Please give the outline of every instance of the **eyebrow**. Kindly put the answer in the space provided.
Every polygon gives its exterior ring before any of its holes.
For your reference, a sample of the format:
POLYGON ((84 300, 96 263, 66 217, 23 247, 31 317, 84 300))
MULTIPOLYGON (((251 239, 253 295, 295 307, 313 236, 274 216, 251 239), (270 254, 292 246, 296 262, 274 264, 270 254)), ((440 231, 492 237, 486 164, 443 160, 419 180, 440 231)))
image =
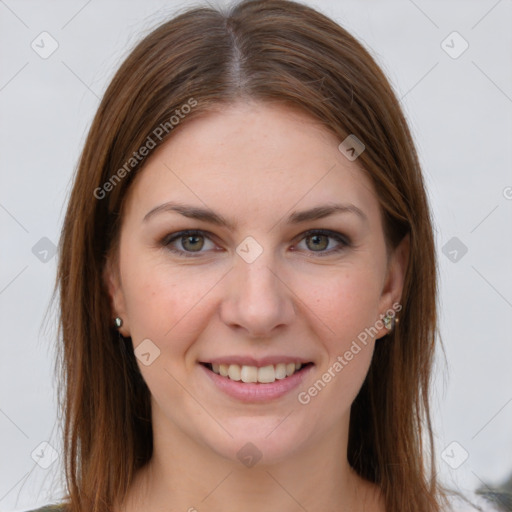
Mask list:
MULTIPOLYGON (((176 212, 186 217, 207 222, 234 230, 235 224, 227 219, 223 216, 207 208, 202 208, 170 201, 157 206, 148 212, 143 218, 143 222, 147 222, 150 218, 159 213, 166 212, 176 212)), ((367 223, 368 219, 364 212, 352 204, 344 204, 328 203, 328 204, 297 212, 293 212, 288 218, 288 224, 297 224, 313 220, 321 219, 337 213, 348 213, 355 214, 367 223)))

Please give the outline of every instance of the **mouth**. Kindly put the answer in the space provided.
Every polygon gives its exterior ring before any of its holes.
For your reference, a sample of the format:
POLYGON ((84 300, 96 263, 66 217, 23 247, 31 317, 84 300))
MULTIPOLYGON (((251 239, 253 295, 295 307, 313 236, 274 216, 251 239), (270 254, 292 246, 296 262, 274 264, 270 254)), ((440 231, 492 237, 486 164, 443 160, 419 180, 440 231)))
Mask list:
POLYGON ((215 374, 233 381, 249 384, 270 384, 276 381, 283 381, 295 375, 306 371, 309 367, 314 366, 312 362, 305 363, 297 362, 272 364, 259 367, 255 366, 232 364, 225 364, 203 362, 199 363, 211 372, 215 374))

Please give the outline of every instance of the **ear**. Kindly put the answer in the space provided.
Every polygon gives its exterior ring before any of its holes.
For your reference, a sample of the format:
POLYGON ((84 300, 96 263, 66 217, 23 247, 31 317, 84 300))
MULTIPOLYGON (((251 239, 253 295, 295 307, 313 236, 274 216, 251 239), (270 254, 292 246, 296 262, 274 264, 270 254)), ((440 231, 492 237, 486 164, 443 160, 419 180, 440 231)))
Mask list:
MULTIPOLYGON (((395 311, 396 313, 400 310, 392 306, 400 303, 402 296, 404 282, 409 260, 410 248, 410 237, 407 233, 395 249, 394 249, 389 258, 387 272, 379 303, 379 311, 381 316, 386 314, 387 310, 395 311)), ((384 326, 376 336, 376 340, 389 332, 384 326)))
POLYGON ((124 324, 118 329, 121 334, 126 337, 130 337, 129 321, 126 309, 126 303, 119 270, 118 257, 110 252, 107 258, 103 273, 103 279, 110 299, 112 323, 115 317, 120 317, 124 324))

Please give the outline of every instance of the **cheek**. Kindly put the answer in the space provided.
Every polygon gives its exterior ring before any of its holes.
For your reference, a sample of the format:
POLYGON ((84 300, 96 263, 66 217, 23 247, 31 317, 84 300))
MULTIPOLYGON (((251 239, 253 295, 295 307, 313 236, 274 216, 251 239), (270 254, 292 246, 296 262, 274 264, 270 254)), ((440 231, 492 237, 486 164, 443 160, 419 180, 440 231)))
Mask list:
POLYGON ((305 303, 310 308, 309 317, 313 316, 311 312, 320 320, 318 334, 324 349, 326 357, 322 362, 319 374, 320 382, 316 381, 314 388, 304 390, 311 400, 315 397, 316 407, 328 407, 336 417, 348 409, 355 398, 366 376, 373 355, 374 341, 368 332, 378 318, 378 308, 380 292, 378 287, 379 277, 373 272, 368 272, 368 265, 338 271, 325 278, 316 279, 314 288, 303 287, 301 292, 305 303))
POLYGON ((332 278, 325 282, 318 281, 314 292, 309 291, 308 305, 321 322, 317 322, 321 331, 317 331, 326 356, 321 362, 317 378, 309 388, 303 388, 298 398, 300 403, 307 407, 308 417, 313 418, 320 415, 324 424, 333 424, 349 410, 366 377, 372 358, 375 341, 364 330, 373 326, 378 316, 378 305, 379 291, 376 285, 378 279, 363 270, 359 272, 352 268, 350 272, 338 273, 336 279, 332 278))
POLYGON ((374 324, 378 317, 378 311, 380 292, 378 285, 380 279, 373 272, 368 272, 367 267, 353 267, 346 269, 330 272, 322 276, 318 275, 314 281, 308 281, 308 285, 297 283, 298 294, 311 311, 321 320, 325 327, 326 336, 326 343, 336 349, 342 348, 362 331, 374 324))
POLYGON ((134 252, 122 269, 127 313, 129 319, 131 335, 135 346, 145 338, 149 338, 158 346, 174 352, 184 351, 184 344, 188 343, 202 330, 201 319, 207 318, 206 309, 208 305, 208 293, 220 279, 221 273, 211 270, 202 272, 196 267, 178 267, 167 263, 161 254, 156 256, 139 256, 134 252))

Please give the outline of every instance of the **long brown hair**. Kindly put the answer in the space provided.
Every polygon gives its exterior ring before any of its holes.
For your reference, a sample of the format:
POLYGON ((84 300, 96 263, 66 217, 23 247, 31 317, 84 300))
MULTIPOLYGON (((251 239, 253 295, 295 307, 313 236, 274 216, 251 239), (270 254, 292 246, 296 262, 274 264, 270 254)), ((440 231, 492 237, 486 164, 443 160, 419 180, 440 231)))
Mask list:
POLYGON ((119 68, 105 93, 92 124, 78 166, 61 236, 57 282, 61 310, 58 367, 62 372, 59 399, 63 418, 67 501, 70 512, 105 512, 123 499, 137 471, 152 457, 150 393, 140 373, 132 350, 126 350, 111 322, 113 314, 103 277, 107 255, 116 247, 124 198, 133 179, 148 158, 139 152, 151 140, 156 147, 196 116, 243 98, 290 104, 315 117, 341 140, 354 133, 367 147, 357 160, 377 189, 389 248, 394 248, 407 233, 410 237, 410 256, 403 290, 400 322, 392 333, 377 343, 370 370, 351 411, 348 460, 358 474, 381 487, 387 511, 439 512, 443 496, 436 481, 428 396, 437 327, 436 298, 436 264, 431 217, 416 149, 396 96, 382 71, 359 42, 335 22, 305 5, 285 0, 239 2, 225 12, 208 7, 190 9, 159 26, 139 43, 119 68), (175 126, 170 119, 187 104, 191 106, 175 126))

